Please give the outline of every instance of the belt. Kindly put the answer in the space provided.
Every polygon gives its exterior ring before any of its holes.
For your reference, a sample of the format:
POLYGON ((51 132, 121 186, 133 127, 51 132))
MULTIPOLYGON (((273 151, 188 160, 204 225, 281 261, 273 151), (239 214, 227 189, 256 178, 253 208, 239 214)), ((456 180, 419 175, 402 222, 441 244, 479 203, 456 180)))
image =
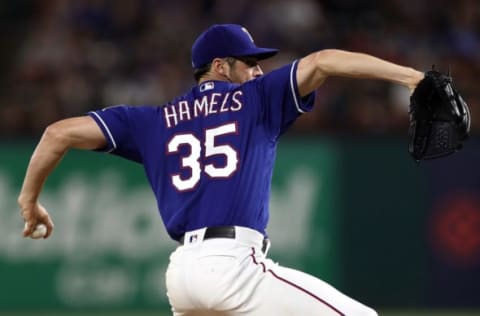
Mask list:
MULTIPOLYGON (((218 238, 222 238, 235 239, 236 237, 236 230, 235 226, 219 226, 215 227, 209 227, 205 229, 205 234, 204 232, 203 240, 218 238)), ((262 252, 264 253, 268 250, 270 243, 269 239, 268 238, 264 238, 262 242, 262 252)), ((181 244, 184 244, 185 240, 185 235, 178 240, 181 244)))

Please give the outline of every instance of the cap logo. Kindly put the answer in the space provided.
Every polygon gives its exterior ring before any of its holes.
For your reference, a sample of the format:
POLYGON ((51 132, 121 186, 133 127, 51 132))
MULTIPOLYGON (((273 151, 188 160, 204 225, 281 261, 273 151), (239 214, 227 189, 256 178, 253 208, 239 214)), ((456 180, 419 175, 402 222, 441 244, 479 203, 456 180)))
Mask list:
POLYGON ((242 31, 246 33, 250 39, 252 43, 254 42, 253 38, 246 28, 244 27, 240 28, 242 29, 242 31))

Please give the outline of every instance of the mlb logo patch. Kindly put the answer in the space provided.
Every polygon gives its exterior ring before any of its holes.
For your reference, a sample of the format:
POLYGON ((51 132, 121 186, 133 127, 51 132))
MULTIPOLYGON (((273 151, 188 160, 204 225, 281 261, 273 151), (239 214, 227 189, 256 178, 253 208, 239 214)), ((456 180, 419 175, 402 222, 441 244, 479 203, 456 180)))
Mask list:
POLYGON ((210 90, 214 88, 214 83, 212 82, 207 82, 203 84, 200 87, 200 92, 202 92, 210 90))

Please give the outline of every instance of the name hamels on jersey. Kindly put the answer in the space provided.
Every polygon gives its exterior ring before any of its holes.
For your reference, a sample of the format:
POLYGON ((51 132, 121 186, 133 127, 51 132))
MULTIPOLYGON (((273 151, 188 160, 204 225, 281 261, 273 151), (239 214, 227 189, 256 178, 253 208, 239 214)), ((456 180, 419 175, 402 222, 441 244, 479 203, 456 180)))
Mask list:
POLYGON ((177 125, 182 122, 191 120, 200 117, 206 117, 213 114, 220 114, 228 112, 233 112, 240 111, 243 107, 243 102, 242 100, 243 92, 239 90, 232 93, 230 92, 222 93, 214 92, 208 95, 205 95, 199 98, 193 99, 193 102, 188 100, 182 100, 178 102, 164 106, 164 118, 167 128, 175 127, 177 125))

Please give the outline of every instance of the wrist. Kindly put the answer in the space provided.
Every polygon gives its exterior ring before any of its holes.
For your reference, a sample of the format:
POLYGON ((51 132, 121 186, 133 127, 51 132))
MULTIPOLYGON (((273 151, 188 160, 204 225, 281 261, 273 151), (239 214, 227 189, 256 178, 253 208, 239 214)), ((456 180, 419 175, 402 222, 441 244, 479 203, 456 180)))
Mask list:
POLYGON ((407 84, 407 85, 410 90, 412 94, 413 92, 419 83, 424 77, 424 73, 416 70, 414 69, 412 69, 412 73, 407 84))
POLYGON ((17 203, 22 207, 32 205, 37 203, 37 198, 32 196, 28 196, 28 195, 22 193, 18 196, 17 201, 17 203))

